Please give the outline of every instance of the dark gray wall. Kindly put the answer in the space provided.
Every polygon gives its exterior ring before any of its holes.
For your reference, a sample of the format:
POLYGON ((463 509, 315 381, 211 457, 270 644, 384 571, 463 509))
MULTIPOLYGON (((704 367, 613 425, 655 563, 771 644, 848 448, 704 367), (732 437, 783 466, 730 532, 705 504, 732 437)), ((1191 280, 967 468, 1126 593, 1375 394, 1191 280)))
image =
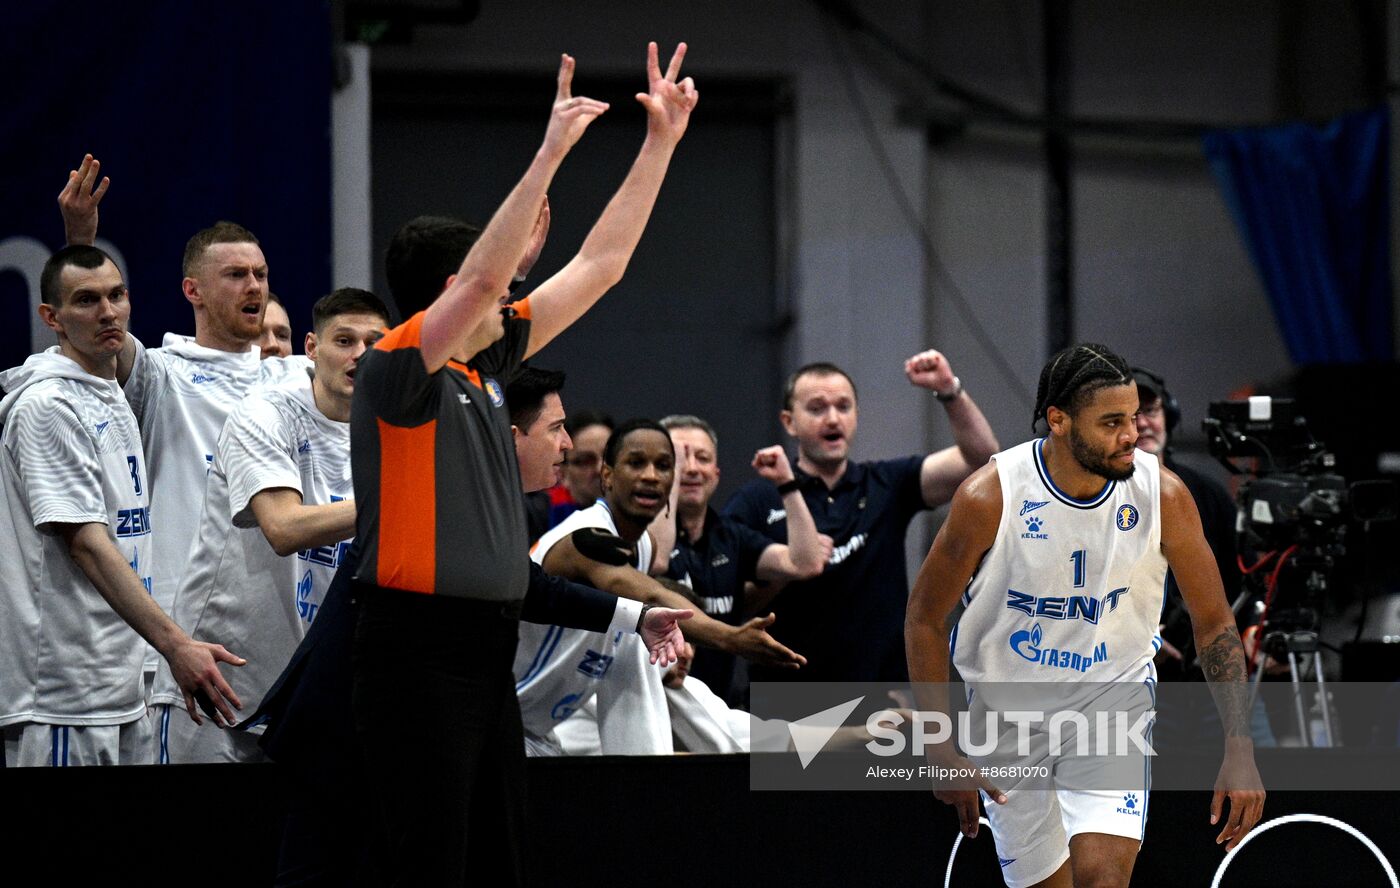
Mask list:
MULTIPOLYGON (((774 81, 754 81, 706 84, 704 124, 693 126, 677 152, 649 225, 623 281, 579 322, 533 359, 540 366, 566 370, 565 409, 598 408, 618 419, 692 412, 710 420, 721 437, 722 496, 753 475, 747 466, 755 449, 779 441, 777 382, 784 368, 775 281, 775 138, 779 91, 774 81), (723 166, 705 161, 725 157, 723 166)), ((482 225, 512 186, 537 148, 554 90, 551 79, 390 73, 375 82, 372 139, 374 163, 374 253, 381 258, 393 231, 414 215, 446 212, 482 225)), ((637 83, 589 78, 577 89, 613 105, 591 128, 560 170, 550 191, 552 226, 544 252, 521 291, 527 293, 570 260, 630 167, 645 133, 645 116, 632 99, 637 83)), ((382 261, 375 264, 376 286, 387 293, 382 261)))

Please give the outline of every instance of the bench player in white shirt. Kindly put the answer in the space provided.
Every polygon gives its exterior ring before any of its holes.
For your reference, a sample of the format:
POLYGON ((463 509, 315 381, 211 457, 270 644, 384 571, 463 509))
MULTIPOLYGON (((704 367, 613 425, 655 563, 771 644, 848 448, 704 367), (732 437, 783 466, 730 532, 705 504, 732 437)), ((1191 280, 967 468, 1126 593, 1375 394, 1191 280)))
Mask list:
MULTIPOLYGON (((118 358, 117 377, 138 420, 150 477, 151 508, 163 532, 155 535, 151 595, 168 614, 186 566, 217 438, 229 413, 254 385, 278 384, 305 372, 309 362, 302 356, 261 360, 259 347, 268 297, 269 266, 253 233, 231 222, 220 222, 195 234, 186 245, 182 265, 182 293, 194 310, 195 337, 166 333, 162 347, 148 350, 130 334, 118 358)), ((87 191, 98 167, 89 156, 71 176, 59 198, 69 242, 90 241, 97 233, 97 207, 106 191, 106 180, 93 192, 87 191)), ((156 659, 148 653, 145 669, 153 675, 156 659)))
MULTIPOLYGON (((172 617, 194 637, 228 639, 247 655, 249 664, 228 679, 241 699, 259 700, 265 695, 306 632, 354 534, 355 513, 350 462, 349 420, 357 360, 381 337, 388 324, 388 310, 372 292, 345 287, 319 300, 313 310, 314 330, 306 336, 306 352, 314 362, 314 374, 252 393, 231 413, 220 436, 187 569, 175 599, 172 617)), ((151 699, 157 708, 157 763, 185 764, 266 760, 258 745, 259 726, 245 731, 221 731, 171 718, 179 693, 169 668, 159 669, 151 699)))
MULTIPOLYGON (((1210 823, 1225 821, 1216 840, 1234 849, 1261 816, 1264 794, 1255 765, 1248 724, 1248 686, 1241 642, 1193 501, 1184 484, 1152 455, 1135 450, 1139 395, 1127 363, 1102 345, 1082 344, 1057 353, 1041 373, 1034 421, 1048 424, 1047 436, 1003 452, 963 482, 912 590, 906 622, 906 647, 913 681, 947 683, 950 656, 973 694, 998 682, 1122 683, 1151 682, 1166 569, 1174 571, 1191 615, 1198 649, 1226 728, 1225 752, 1210 810, 1210 823), (954 627, 952 615, 960 599, 966 608, 954 627)), ((1012 887, 1127 886, 1145 829, 1146 785, 1128 803, 1123 793, 1067 788, 1003 792, 983 776, 978 779, 1005 880, 1012 887)), ((965 835, 977 835, 979 798, 974 787, 936 789, 935 796, 956 808, 965 835)), ((947 689, 915 684, 920 709, 948 712, 947 689)), ((930 748, 930 763, 947 767, 972 768, 949 741, 930 748)))
POLYGON ((267 303, 264 314, 262 334, 258 341, 260 356, 264 359, 275 357, 288 357, 293 356, 292 329, 289 315, 276 294, 269 290, 267 303))
POLYGON ((219 645, 192 641, 150 598, 147 585, 153 532, 148 487, 137 424, 115 380, 117 357, 125 341, 131 303, 119 270, 104 252, 88 245, 61 249, 47 262, 41 278, 41 318, 58 335, 59 345, 0 375, 6 395, 0 403, 0 538, 10 542, 0 562, 0 724, 3 728, 6 766, 148 763, 150 729, 141 674, 147 641, 168 661, 177 685, 174 696, 198 723, 193 694, 202 694, 228 725, 239 702, 214 662, 244 663, 219 645))
MULTIPOLYGON (((565 752, 553 730, 597 693, 598 728, 603 754, 670 754, 673 750, 667 706, 661 682, 662 670, 648 663, 646 651, 623 634, 610 636, 562 627, 522 623, 515 664, 515 674, 529 752, 538 756, 565 752)), ((669 434, 656 422, 635 419, 614 430, 604 451, 603 482, 605 496, 589 508, 573 513, 539 540, 530 555, 546 572, 628 598, 682 609, 690 603, 683 597, 645 574, 652 561, 653 543, 647 528, 666 505, 674 475, 675 455, 669 434), (605 565, 579 552, 570 534, 588 527, 616 535, 636 548, 634 562, 628 566, 605 565)), ((806 660, 774 640, 767 632, 771 614, 733 627, 698 612, 681 626, 686 638, 777 667, 798 668, 806 660)))

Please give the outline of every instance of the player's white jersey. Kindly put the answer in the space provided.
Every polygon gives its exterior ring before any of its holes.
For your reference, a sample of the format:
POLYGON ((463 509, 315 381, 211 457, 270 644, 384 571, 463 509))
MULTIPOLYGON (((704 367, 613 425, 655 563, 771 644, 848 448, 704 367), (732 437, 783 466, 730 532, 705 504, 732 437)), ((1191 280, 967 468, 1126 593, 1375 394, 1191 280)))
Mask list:
MULTIPOLYGON (((562 627, 521 623, 514 671, 525 733, 543 738, 596 693, 602 753, 609 754, 669 754, 674 751, 662 679, 663 669, 650 663, 647 649, 637 634, 619 630, 606 634, 562 627)), ((579 529, 593 526, 617 534, 616 525, 606 501, 600 500, 591 507, 575 512, 539 539, 530 556, 540 565, 551 548, 563 537, 579 529)), ((637 543, 637 569, 645 573, 653 558, 650 537, 644 533, 637 543)))
MULTIPOLYGON (((730 707, 701 680, 693 676, 687 676, 679 687, 665 687, 673 738, 681 751, 696 754, 725 754, 750 752, 750 713, 730 707)), ((556 750, 534 749, 538 754, 602 755, 595 698, 591 698, 568 719, 556 727, 555 734, 560 747, 556 750)), ((787 748, 787 723, 780 723, 783 744, 763 751, 781 751, 787 748)))
POLYGON ((303 356, 260 360, 257 345, 239 354, 202 347, 187 337, 167 333, 162 348, 147 350, 137 340, 135 362, 124 391, 140 426, 146 460, 151 474, 152 512, 166 532, 157 536, 152 574, 154 598, 168 614, 185 568, 203 499, 206 480, 224 420, 254 385, 275 385, 310 371, 310 361, 303 356))
MULTIPOLYGON (((310 378, 303 378, 252 393, 230 414, 218 441, 187 568, 172 609, 175 621, 196 640, 220 643, 249 662, 243 667, 223 671, 239 698, 257 703, 277 678, 311 623, 350 541, 279 557, 258 526, 250 504, 256 493, 280 487, 299 492, 305 505, 324 505, 353 497, 350 455, 349 424, 328 419, 315 405, 310 378)), ((159 666, 152 702, 180 705, 184 699, 166 663, 159 666)), ((184 760, 172 749, 172 761, 184 760)))
POLYGON ((1153 456, 1138 450, 1135 471, 1128 480, 1110 482, 1090 500, 1075 500, 1056 487, 1042 459, 1043 439, 1027 442, 994 456, 1002 494, 1002 513, 997 536, 963 595, 965 610, 951 638, 952 659, 968 685, 996 682, 1138 681, 1151 677, 1150 662, 1160 643, 1157 634, 1168 564, 1161 551, 1159 461, 1153 456))
POLYGON ((0 498, 0 539, 7 541, 0 562, 0 725, 24 722, 71 725, 115 725, 137 720, 145 714, 142 663, 148 646, 108 604, 71 557, 63 538, 44 525, 102 523, 114 544, 149 589, 152 533, 149 491, 137 424, 116 382, 90 375, 53 347, 0 376, 6 395, 0 406, 0 498))

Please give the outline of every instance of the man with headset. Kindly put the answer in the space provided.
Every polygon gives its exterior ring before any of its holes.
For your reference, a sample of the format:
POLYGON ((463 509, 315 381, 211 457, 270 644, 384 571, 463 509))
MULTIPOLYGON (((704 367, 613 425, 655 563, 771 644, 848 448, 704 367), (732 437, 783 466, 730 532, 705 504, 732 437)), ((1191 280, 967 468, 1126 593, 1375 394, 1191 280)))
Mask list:
MULTIPOLYGON (((1161 458, 1166 467, 1180 476, 1194 499, 1201 518, 1205 537, 1215 556, 1228 600, 1233 602, 1239 593, 1241 577, 1238 565, 1235 526, 1236 507, 1230 495, 1221 484, 1203 473, 1176 460, 1168 442, 1182 419, 1179 403, 1169 391, 1162 376, 1145 367, 1133 367, 1132 372, 1138 386, 1140 406, 1136 421, 1138 433, 1137 448, 1161 458)), ((1190 624, 1174 577, 1169 572, 1166 604, 1162 618, 1164 646, 1156 659, 1163 680, 1192 678, 1193 645, 1190 624)))
MULTIPOLYGON (((1138 386, 1140 405, 1136 421, 1138 433, 1137 447, 1162 459, 1163 465, 1180 476, 1197 505, 1205 537, 1215 557, 1228 601, 1234 602, 1242 589, 1235 532, 1237 507, 1222 484, 1199 471, 1176 460, 1168 443, 1181 420, 1181 406, 1165 385, 1164 377, 1149 369, 1135 366, 1131 371, 1138 386)), ((1174 576, 1169 571, 1160 632, 1164 644, 1154 660, 1161 680, 1201 681, 1205 679, 1196 658, 1190 620, 1174 576)), ((1213 729, 1219 723, 1214 707, 1194 695, 1163 697, 1159 709, 1168 714, 1174 707, 1168 700, 1181 700, 1186 709, 1157 720, 1153 741, 1160 749, 1186 743, 1203 728, 1213 729)), ((1260 699, 1251 712, 1251 734, 1256 746, 1273 746, 1277 744, 1260 699)))

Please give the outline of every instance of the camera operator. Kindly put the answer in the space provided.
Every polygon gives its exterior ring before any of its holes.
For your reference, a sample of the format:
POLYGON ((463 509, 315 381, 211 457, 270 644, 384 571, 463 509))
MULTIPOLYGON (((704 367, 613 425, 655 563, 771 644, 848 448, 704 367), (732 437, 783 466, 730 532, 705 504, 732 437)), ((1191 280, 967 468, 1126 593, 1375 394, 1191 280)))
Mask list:
MULTIPOLYGON (((1181 418, 1179 404, 1166 388, 1163 377, 1146 368, 1133 367, 1133 376, 1138 386, 1140 405, 1136 421, 1138 433, 1137 448, 1162 458, 1164 466, 1179 475, 1193 497, 1201 517, 1205 537, 1215 556, 1228 600, 1234 602, 1240 591, 1241 576, 1238 564, 1235 533, 1236 507, 1230 495, 1220 483, 1175 459, 1169 444, 1181 418)), ((1162 619, 1163 646, 1156 660, 1162 680, 1200 679, 1199 668, 1191 665, 1192 636, 1190 625, 1175 578, 1169 572, 1167 582, 1167 598, 1162 619)))
MULTIPOLYGON (((1167 389, 1163 376, 1143 367, 1133 367, 1133 376, 1138 386, 1140 404, 1136 422, 1138 432, 1137 447, 1162 459, 1164 466, 1177 474, 1189 490, 1199 511, 1205 537, 1215 557, 1228 601, 1234 602, 1242 590, 1235 528, 1237 510, 1234 501, 1223 485, 1199 471, 1176 460, 1170 447, 1170 438, 1181 421, 1180 405, 1167 389)), ((1202 670, 1196 661, 1190 620, 1174 576, 1169 572, 1160 632, 1163 644, 1155 659, 1160 681, 1203 681, 1202 670)), ((1186 718, 1159 722, 1159 734, 1155 742, 1169 742, 1175 727, 1188 732, 1200 721, 1218 722, 1213 707, 1208 705, 1186 718)), ((1273 746, 1275 742, 1261 707, 1256 706, 1252 731, 1257 746, 1273 746)))

